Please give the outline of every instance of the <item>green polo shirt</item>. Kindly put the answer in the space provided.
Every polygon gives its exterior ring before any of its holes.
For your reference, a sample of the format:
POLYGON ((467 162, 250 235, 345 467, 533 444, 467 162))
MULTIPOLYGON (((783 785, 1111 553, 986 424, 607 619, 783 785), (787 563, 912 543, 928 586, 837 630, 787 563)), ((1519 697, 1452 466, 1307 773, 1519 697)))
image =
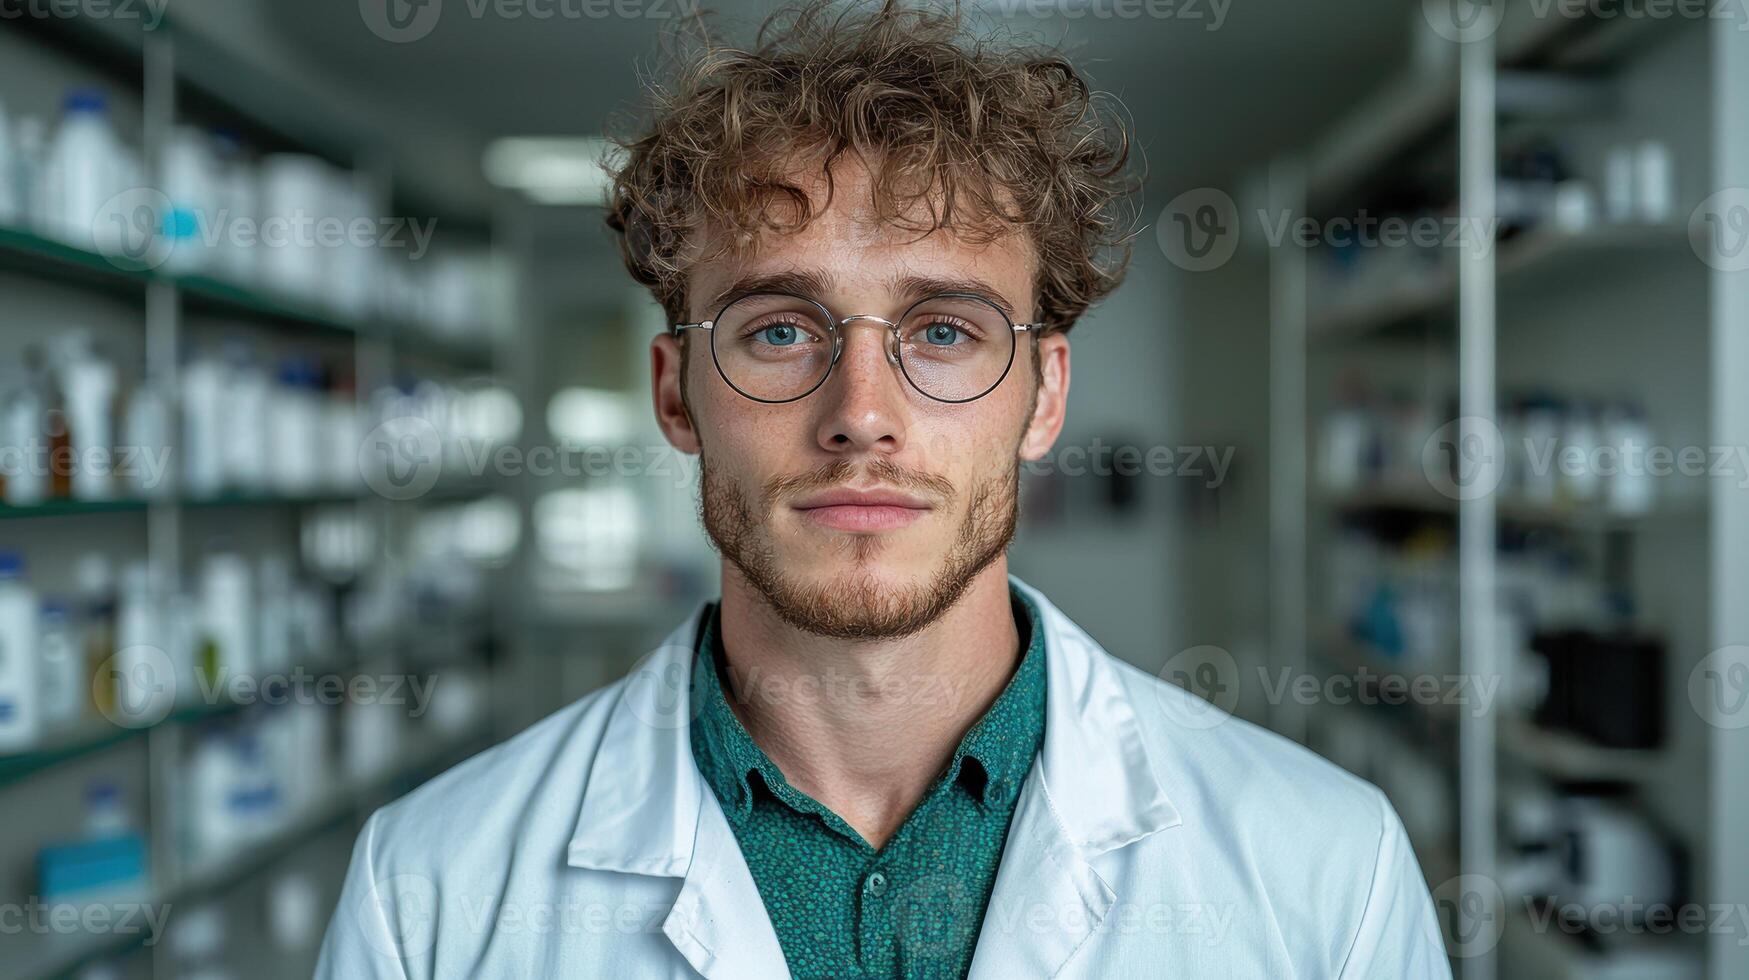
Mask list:
POLYGON ((1043 741, 1046 703, 1044 632, 1038 607, 1011 585, 1011 602, 1024 652, 1017 670, 995 702, 960 742, 947 768, 884 847, 876 851, 835 812, 791 786, 734 715, 721 684, 720 610, 710 608, 694 662, 692 690, 698 708, 690 735, 695 760, 728 817, 794 978, 958 978, 967 975, 1022 784, 1043 741))

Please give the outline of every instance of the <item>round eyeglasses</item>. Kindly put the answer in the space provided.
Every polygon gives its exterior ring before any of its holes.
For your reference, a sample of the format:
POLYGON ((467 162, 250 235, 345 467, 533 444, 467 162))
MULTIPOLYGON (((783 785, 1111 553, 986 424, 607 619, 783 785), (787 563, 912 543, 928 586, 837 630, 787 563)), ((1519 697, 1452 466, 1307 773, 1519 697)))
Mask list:
POLYGON ((1042 323, 1015 324, 995 303, 975 294, 947 293, 933 295, 913 303, 896 321, 866 314, 838 318, 815 300, 787 293, 757 292, 733 298, 711 320, 674 325, 672 333, 693 329, 708 331, 713 359, 724 381, 745 397, 759 402, 780 403, 801 399, 821 386, 844 351, 844 326, 855 321, 872 321, 888 328, 888 356, 918 391, 937 402, 966 403, 988 394, 1000 384, 1012 365, 1019 332, 1042 330, 1042 323))

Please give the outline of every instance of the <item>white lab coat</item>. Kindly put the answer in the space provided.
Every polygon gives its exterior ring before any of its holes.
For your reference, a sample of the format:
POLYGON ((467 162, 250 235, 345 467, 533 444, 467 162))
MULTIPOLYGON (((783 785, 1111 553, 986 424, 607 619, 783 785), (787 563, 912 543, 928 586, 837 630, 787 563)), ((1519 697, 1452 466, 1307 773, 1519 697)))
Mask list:
MULTIPOLYGON (((974 980, 1044 977, 1299 978, 1442 979, 1450 976, 1427 887, 1396 814, 1379 791, 1284 738, 1212 710, 1205 702, 1111 657, 1039 592, 1012 578, 1043 610, 1048 680, 1046 739, 1021 794, 970 972, 974 980)), ((732 831, 690 755, 687 688, 703 604, 630 674, 374 813, 361 831, 316 972, 320 978, 767 978, 788 976, 785 959, 732 831)))

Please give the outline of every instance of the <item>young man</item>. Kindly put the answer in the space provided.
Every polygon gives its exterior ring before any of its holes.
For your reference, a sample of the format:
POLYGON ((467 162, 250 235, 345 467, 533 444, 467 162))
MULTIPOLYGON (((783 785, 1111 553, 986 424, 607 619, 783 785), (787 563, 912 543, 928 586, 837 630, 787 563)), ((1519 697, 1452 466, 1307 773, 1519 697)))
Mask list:
POLYGON ((702 522, 723 558, 722 600, 702 605, 636 672, 376 813, 363 830, 318 969, 323 977, 1280 977, 1423 978, 1449 975, 1429 896, 1397 816, 1378 791, 1273 734, 1208 713, 1191 695, 1116 661, 1034 589, 1007 575, 1005 551, 1016 526, 1019 462, 1047 454, 1065 421, 1071 325, 1120 275, 1103 257, 1117 228, 1126 143, 1099 115, 1080 77, 1056 55, 972 45, 952 18, 886 7, 869 11, 810 7, 745 51, 706 50, 665 94, 650 132, 629 144, 610 211, 630 271, 663 302, 673 328, 652 342, 656 416, 671 443, 702 458, 702 522))

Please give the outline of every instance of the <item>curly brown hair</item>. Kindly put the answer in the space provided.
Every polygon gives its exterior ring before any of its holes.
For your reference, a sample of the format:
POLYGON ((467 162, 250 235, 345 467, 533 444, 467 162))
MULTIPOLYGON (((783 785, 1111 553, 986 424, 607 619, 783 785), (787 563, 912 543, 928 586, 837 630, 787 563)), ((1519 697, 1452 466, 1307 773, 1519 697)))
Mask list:
POLYGON ((1117 286, 1129 259, 1128 202, 1137 182, 1128 172, 1129 133, 1059 51, 1003 44, 969 35, 957 5, 940 8, 814 0, 769 16, 750 51, 712 43, 701 28, 683 34, 667 84, 652 81, 653 120, 643 135, 620 141, 607 217, 632 277, 649 288, 675 323, 685 321, 688 268, 701 259, 748 248, 760 232, 796 232, 815 216, 809 196, 794 180, 798 161, 818 162, 830 201, 833 165, 849 153, 870 169, 872 204, 880 220, 926 234, 945 228, 969 241, 987 241, 1013 229, 1027 234, 1038 261, 1036 291, 1040 317, 1050 330, 1067 331, 1087 308, 1117 286))

